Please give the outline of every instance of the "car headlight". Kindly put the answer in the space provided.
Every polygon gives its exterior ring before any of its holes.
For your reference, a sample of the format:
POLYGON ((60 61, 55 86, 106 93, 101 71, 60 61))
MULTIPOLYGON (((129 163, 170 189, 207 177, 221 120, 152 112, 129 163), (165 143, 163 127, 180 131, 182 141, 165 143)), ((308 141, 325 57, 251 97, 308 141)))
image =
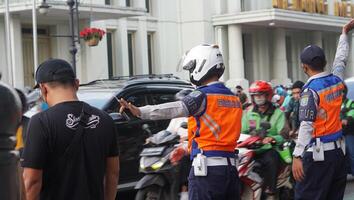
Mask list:
POLYGON ((154 170, 156 170, 161 168, 164 164, 164 162, 160 161, 159 161, 155 163, 150 167, 154 170))
POLYGON ((144 171, 145 167, 141 162, 140 167, 140 169, 143 169, 144 171))

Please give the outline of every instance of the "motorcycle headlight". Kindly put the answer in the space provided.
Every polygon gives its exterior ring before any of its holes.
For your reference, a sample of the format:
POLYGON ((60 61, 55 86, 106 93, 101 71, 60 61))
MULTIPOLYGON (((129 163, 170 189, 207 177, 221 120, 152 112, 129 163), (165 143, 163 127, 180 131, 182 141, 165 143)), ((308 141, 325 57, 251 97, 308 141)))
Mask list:
POLYGON ((151 166, 152 169, 155 170, 160 169, 164 164, 164 162, 160 161, 157 162, 152 165, 151 166))

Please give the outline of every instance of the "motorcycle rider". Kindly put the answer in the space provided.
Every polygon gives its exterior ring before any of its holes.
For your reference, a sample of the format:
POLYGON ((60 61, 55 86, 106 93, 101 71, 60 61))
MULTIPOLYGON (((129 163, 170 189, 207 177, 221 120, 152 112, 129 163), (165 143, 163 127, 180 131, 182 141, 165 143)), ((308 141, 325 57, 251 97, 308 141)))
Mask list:
MULTIPOLYGON (((242 111, 241 104, 237 96, 222 83, 218 81, 224 71, 224 64, 222 54, 217 45, 211 45, 203 44, 192 48, 186 55, 182 63, 183 69, 189 70, 190 76, 190 81, 198 88, 180 101, 151 106, 146 106, 138 108, 122 99, 120 100, 121 106, 121 111, 128 108, 132 114, 143 119, 169 119, 179 117, 189 117, 188 126, 189 152, 193 161, 192 167, 189 176, 189 199, 193 200, 198 199, 240 199, 239 184, 240 183, 235 162, 235 146, 240 134, 242 111)), ((187 149, 180 147, 171 156, 171 160, 178 160, 186 154, 187 149)))
MULTIPOLYGON (((256 81, 250 85, 249 91, 253 105, 253 108, 247 110, 242 119, 242 133, 247 134, 251 134, 260 130, 260 126, 261 122, 268 122, 271 126, 263 140, 263 144, 273 143, 280 144, 284 142, 284 137, 280 134, 287 131, 285 115, 280 109, 275 107, 271 102, 273 94, 272 88, 270 84, 264 81, 256 81)), ((261 176, 264 178, 264 190, 269 197, 275 195, 277 186, 277 176, 281 162, 280 157, 277 151, 273 149, 271 149, 259 155, 257 155, 256 160, 261 164, 262 168, 261 176)))
POLYGON ((353 177, 354 171, 354 101, 348 98, 347 95, 347 88, 345 88, 345 94, 343 97, 343 101, 341 109, 341 116, 343 130, 343 134, 345 137, 346 147, 348 154, 348 173, 350 173, 353 177))

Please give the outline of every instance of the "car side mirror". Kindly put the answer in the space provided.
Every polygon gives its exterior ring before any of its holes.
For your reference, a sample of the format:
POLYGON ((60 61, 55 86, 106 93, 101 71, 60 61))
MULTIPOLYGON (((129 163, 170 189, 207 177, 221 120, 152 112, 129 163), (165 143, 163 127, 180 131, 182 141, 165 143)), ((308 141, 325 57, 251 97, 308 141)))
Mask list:
POLYGON ((129 120, 127 119, 126 118, 126 117, 120 113, 111 113, 109 114, 111 118, 112 118, 114 122, 124 122, 129 120))

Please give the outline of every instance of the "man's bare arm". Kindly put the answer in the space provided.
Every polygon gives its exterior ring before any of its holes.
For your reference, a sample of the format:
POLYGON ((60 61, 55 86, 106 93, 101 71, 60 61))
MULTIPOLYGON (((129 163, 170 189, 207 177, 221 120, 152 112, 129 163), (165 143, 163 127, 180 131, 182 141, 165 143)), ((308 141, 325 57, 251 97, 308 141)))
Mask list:
POLYGON ((105 184, 105 200, 115 200, 116 195, 117 191, 117 187, 119 178, 119 157, 117 156, 115 157, 108 157, 106 160, 106 165, 105 184))
POLYGON ((29 200, 38 200, 39 198, 42 185, 42 173, 43 171, 41 170, 29 168, 24 168, 23 176, 25 187, 26 195, 26 199, 29 200))

